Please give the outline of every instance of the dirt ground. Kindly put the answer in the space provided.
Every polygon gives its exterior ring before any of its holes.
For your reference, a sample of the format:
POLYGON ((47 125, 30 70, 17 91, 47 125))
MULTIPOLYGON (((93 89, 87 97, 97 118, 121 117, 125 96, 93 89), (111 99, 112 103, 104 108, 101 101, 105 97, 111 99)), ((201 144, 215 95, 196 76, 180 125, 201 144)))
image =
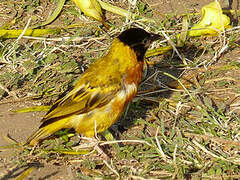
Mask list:
MULTIPOLYGON (((24 142, 30 134, 38 128, 40 124, 41 119, 45 113, 43 112, 16 113, 11 111, 14 110, 25 107, 30 107, 34 105, 40 105, 40 102, 33 104, 29 102, 17 102, 15 103, 6 103, 0 104, 0 146, 7 145, 10 143, 3 137, 9 135, 10 137, 18 142, 24 142)), ((154 17, 162 20, 163 18, 162 14, 168 14, 172 13, 181 14, 191 10, 200 10, 202 6, 212 1, 207 0, 201 1, 176 1, 172 0, 168 1, 164 0, 147 0, 148 5, 154 10, 154 17)), ((45 163, 40 163, 36 162, 35 167, 38 167, 25 179, 37 179, 41 180, 46 179, 52 180, 61 179, 73 179, 74 176, 71 169, 73 165, 66 163, 59 164, 54 162, 47 162, 47 159, 45 163)), ((17 164, 21 163, 15 155, 13 151, 2 151, 0 154, 0 178, 7 179, 14 179, 22 173, 30 164, 26 163, 25 168, 24 166, 20 169, 17 168, 17 164)), ((233 57, 232 58, 239 61, 239 51, 233 51, 232 54, 228 53, 229 58, 233 57)), ((239 1, 230 1, 232 9, 239 9, 239 1)), ((223 7, 227 7, 227 1, 222 2, 223 7)), ((7 98, 2 102, 8 101, 12 101, 12 98, 7 98)))

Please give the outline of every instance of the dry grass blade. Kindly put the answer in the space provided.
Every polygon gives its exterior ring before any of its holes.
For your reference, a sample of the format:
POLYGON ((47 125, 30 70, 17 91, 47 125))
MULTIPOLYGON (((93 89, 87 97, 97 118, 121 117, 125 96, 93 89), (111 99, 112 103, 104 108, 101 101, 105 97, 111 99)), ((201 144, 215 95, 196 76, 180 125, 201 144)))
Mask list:
POLYGON ((208 150, 203 146, 195 140, 192 140, 193 143, 204 152, 211 156, 211 157, 225 161, 230 162, 235 164, 240 165, 240 159, 235 159, 237 158, 231 159, 227 159, 219 155, 217 155, 208 150))
MULTIPOLYGON (((113 13, 123 16, 131 18, 134 18, 139 17, 138 15, 128 12, 128 11, 118 7, 112 5, 108 3, 104 2, 100 0, 97 0, 103 9, 104 9, 113 13)), ((144 17, 140 17, 142 21, 148 22, 155 23, 155 21, 153 19, 144 17)))
MULTIPOLYGON (((112 167, 108 164, 106 160, 103 160, 104 164, 115 174, 119 177, 120 177, 119 173, 112 167)), ((112 160, 111 161, 112 163, 112 160)))
MULTIPOLYGON (((157 0, 132 1, 115 1, 97 0, 104 11, 103 14, 111 25, 111 29, 102 28, 102 24, 85 17, 72 2, 63 0, 54 2, 49 0, 11 1, 4 0, 0 2, 0 35, 5 30, 12 39, 0 39, 0 133, 9 134, 14 138, 0 137, 0 145, 8 142, 9 146, 0 146, 0 178, 51 179, 203 179, 239 179, 240 167, 239 151, 240 147, 240 116, 240 72, 239 53, 240 41, 239 10, 236 10, 235 1, 230 5, 234 8, 227 11, 233 15, 231 24, 235 27, 227 29, 220 18, 220 29, 215 27, 214 32, 218 32, 218 36, 204 36, 198 37, 188 36, 191 31, 190 26, 199 22, 201 8, 206 5, 204 1, 182 1, 178 3, 163 3, 157 0), (69 92, 82 74, 94 61, 108 52, 113 38, 130 27, 138 27, 150 32, 163 34, 163 40, 156 41, 146 53, 148 68, 144 73, 144 79, 141 84, 136 98, 130 103, 122 117, 111 129, 114 134, 98 134, 97 140, 84 137, 79 138, 73 130, 62 130, 33 147, 23 146, 17 142, 24 142, 34 129, 37 129, 44 113, 32 111, 46 111, 61 95, 69 92), (28 30, 35 25, 43 25, 49 22, 50 17, 53 21, 44 29, 28 30), (39 36, 47 30, 53 30, 47 35, 39 36), (39 170, 30 173, 32 165, 39 170), (57 18, 48 15, 57 12, 57 18), (16 108, 18 112, 29 112, 27 113, 12 113, 16 108)), ((212 27, 213 22, 207 21, 206 25, 212 27)), ((223 12, 218 8, 217 15, 223 12)))
POLYGON ((4 90, 6 92, 16 100, 18 100, 18 98, 15 92, 14 91, 10 91, 6 88, 0 83, 0 89, 4 90))
POLYGON ((62 10, 65 3, 65 0, 57 0, 56 3, 56 7, 54 11, 47 19, 47 20, 40 24, 41 25, 37 25, 33 27, 31 28, 34 29, 35 29, 39 27, 44 26, 49 24, 55 20, 62 10))
POLYGON ((20 176, 15 179, 16 180, 22 180, 26 178, 35 168, 33 167, 31 167, 29 168, 23 172, 20 176))

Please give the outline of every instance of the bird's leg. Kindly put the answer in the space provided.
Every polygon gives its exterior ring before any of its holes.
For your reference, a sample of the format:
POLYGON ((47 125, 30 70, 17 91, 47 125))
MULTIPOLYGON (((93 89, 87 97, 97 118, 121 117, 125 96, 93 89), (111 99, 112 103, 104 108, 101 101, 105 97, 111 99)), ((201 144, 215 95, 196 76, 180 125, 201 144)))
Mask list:
POLYGON ((109 159, 110 157, 104 152, 103 148, 99 146, 100 141, 94 148, 94 150, 96 150, 100 156, 104 158, 105 159, 109 159))
POLYGON ((98 140, 94 139, 96 138, 81 137, 80 136, 81 143, 77 146, 73 147, 73 149, 77 151, 81 149, 94 149, 95 146, 99 143, 98 140))
POLYGON ((102 147, 99 146, 99 144, 103 141, 101 141, 98 139, 94 138, 80 137, 82 141, 82 143, 80 145, 73 147, 73 150, 78 151, 82 149, 92 149, 97 151, 99 155, 103 157, 104 159, 108 159, 109 157, 104 151, 102 147))

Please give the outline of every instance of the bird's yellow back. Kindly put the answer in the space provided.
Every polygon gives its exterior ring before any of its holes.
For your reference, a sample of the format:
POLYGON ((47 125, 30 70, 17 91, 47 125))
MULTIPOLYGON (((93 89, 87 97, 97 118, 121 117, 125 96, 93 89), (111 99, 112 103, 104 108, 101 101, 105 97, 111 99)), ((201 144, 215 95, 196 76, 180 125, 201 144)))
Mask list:
POLYGON ((120 41, 119 39, 115 38, 109 51, 108 54, 103 57, 99 59, 88 68, 78 83, 79 86, 87 81, 91 81, 93 83, 98 83, 102 85, 108 83, 110 83, 108 79, 115 80, 119 82, 123 81, 125 77, 127 72, 133 68, 137 68, 136 67, 139 63, 136 55, 132 48, 131 48, 120 41), (111 76, 112 78, 108 77, 111 76))

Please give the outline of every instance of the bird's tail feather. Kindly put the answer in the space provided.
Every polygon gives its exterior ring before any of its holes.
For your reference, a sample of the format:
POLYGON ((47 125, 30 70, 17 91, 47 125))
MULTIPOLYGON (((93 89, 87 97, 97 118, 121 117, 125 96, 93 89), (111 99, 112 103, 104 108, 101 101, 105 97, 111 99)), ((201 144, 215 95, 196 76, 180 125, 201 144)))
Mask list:
POLYGON ((44 139, 48 137, 54 133, 64 128, 70 128, 67 126, 68 122, 68 118, 64 118, 66 119, 62 119, 49 124, 43 127, 41 127, 30 136, 27 140, 25 144, 29 144, 33 146, 37 144, 39 141, 44 139))

